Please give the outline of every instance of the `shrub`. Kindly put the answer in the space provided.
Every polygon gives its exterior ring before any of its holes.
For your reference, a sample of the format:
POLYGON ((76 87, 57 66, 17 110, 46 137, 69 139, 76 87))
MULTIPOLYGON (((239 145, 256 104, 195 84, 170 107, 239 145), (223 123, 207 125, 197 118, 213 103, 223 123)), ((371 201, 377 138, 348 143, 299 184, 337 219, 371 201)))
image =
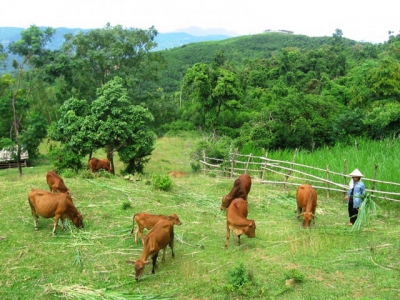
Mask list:
POLYGON ((82 167, 81 156, 66 147, 59 147, 55 146, 50 148, 49 154, 52 160, 54 168, 56 171, 61 172, 67 169, 71 169, 76 171, 83 168, 82 167))
POLYGON ((190 163, 192 171, 195 173, 197 173, 201 171, 201 166, 199 162, 192 162, 190 163))
POLYGON ((122 210, 126 210, 132 207, 132 206, 131 202, 127 201, 124 201, 122 204, 122 210))
POLYGON ((153 175, 152 182, 153 187, 156 189, 167 191, 171 190, 173 184, 171 178, 167 175, 162 176, 157 174, 158 175, 153 175))

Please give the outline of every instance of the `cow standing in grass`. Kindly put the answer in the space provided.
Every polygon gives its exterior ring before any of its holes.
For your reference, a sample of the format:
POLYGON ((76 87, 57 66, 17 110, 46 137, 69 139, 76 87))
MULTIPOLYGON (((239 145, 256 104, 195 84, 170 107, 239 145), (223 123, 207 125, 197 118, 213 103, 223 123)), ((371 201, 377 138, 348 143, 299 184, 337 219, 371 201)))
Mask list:
POLYGON ((46 180, 48 185, 50 189, 53 193, 66 193, 72 195, 72 194, 65 184, 64 183, 63 179, 56 173, 53 171, 48 171, 46 175, 46 180))
POLYGON ((255 233, 256 225, 254 220, 247 219, 248 212, 247 203, 244 199, 240 198, 235 198, 231 203, 227 210, 226 219, 227 219, 226 232, 226 239, 225 248, 228 248, 231 229, 237 237, 238 245, 240 245, 240 235, 245 234, 251 238, 255 237, 255 233))
MULTIPOLYGON (((143 250, 141 256, 138 260, 134 261, 126 261, 129 263, 133 263, 135 266, 135 279, 139 280, 143 273, 145 268, 145 265, 151 263, 151 262, 147 260, 150 255, 152 256, 152 262, 153 266, 152 270, 152 274, 156 273, 155 272, 157 258, 160 250, 165 248, 169 245, 172 251, 172 257, 175 258, 174 251, 174 227, 173 229, 174 224, 172 220, 166 219, 161 219, 149 232, 145 237, 143 250)), ((162 259, 165 260, 165 251, 162 259)))
POLYGON ((315 214, 317 203, 317 193, 311 185, 303 184, 298 187, 296 195, 297 207, 297 218, 303 216, 303 228, 309 228, 311 221, 313 221, 315 226, 315 214))
POLYGON ((181 222, 178 216, 179 215, 173 214, 169 216, 163 215, 158 215, 150 214, 145 212, 141 212, 134 215, 133 220, 133 224, 131 232, 131 234, 134 232, 135 222, 137 223, 138 227, 136 231, 135 232, 135 243, 138 243, 138 237, 139 235, 143 243, 144 243, 143 232, 144 228, 149 230, 154 227, 156 223, 162 219, 167 219, 171 220, 174 224, 175 225, 181 225, 181 222))
POLYGON ((230 192, 222 198, 222 203, 220 209, 224 210, 229 207, 233 199, 237 198, 241 198, 247 201, 248 194, 250 191, 252 182, 251 181, 251 177, 247 174, 242 174, 234 181, 234 185, 230 192))
POLYGON ((94 173, 100 170, 101 169, 103 169, 107 171, 112 174, 113 172, 112 168, 111 168, 109 160, 105 158, 103 159, 99 159, 92 157, 88 162, 88 166, 90 170, 94 173))
POLYGON ((78 228, 83 228, 83 218, 80 212, 76 208, 74 204, 70 195, 65 193, 59 193, 57 194, 42 190, 36 189, 32 189, 28 194, 28 199, 31 210, 34 220, 34 226, 35 230, 38 230, 38 215, 44 218, 54 218, 54 224, 52 234, 55 235, 57 225, 60 218, 62 222, 62 230, 65 230, 64 223, 64 219, 70 219, 74 224, 78 228))

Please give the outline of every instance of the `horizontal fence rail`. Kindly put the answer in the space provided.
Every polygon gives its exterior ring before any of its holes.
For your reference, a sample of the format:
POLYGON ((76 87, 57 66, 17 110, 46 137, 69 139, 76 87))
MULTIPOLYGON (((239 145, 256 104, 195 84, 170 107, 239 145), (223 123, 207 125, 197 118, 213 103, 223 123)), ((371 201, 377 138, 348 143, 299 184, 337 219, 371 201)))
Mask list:
MULTIPOLYGON (((303 183, 308 183, 317 189, 325 190, 327 194, 327 198, 330 198, 331 191, 346 194, 349 188, 349 183, 351 179, 347 172, 347 162, 344 160, 343 172, 331 171, 328 166, 324 169, 312 166, 296 163, 297 150, 294 152, 293 162, 271 159, 266 156, 254 156, 251 154, 246 155, 240 154, 237 151, 229 153, 229 160, 207 157, 205 151, 203 151, 203 157, 199 161, 202 165, 203 174, 212 173, 219 176, 232 178, 246 172, 254 177, 260 178, 260 183, 265 184, 269 184, 282 185, 286 190, 289 185, 297 186, 303 183)), ((378 166, 374 166, 374 178, 362 178, 366 186, 366 191, 370 193, 372 197, 391 201, 400 202, 400 183, 389 182, 376 179, 378 166)))

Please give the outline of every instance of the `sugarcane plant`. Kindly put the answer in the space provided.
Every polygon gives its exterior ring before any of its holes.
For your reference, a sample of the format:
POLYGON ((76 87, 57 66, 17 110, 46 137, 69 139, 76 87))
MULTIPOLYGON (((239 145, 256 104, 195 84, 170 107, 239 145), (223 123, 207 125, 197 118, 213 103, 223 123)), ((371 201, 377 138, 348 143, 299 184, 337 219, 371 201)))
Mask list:
POLYGON ((371 194, 367 193, 366 194, 362 196, 362 202, 359 208, 357 218, 353 226, 352 227, 351 231, 358 230, 358 231, 364 226, 369 226, 370 222, 371 215, 376 214, 376 213, 379 208, 377 204, 372 199, 372 198, 371 194))

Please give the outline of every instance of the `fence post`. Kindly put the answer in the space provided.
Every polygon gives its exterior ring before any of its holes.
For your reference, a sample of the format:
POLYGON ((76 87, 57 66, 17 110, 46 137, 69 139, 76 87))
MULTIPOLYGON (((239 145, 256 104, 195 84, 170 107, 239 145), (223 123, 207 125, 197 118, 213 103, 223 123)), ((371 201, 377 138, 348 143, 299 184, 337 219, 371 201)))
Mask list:
POLYGON ((206 158, 205 151, 204 148, 202 152, 203 156, 203 175, 206 175, 206 158))
POLYGON ((286 191, 287 189, 286 183, 289 177, 290 177, 291 171, 292 170, 294 165, 293 164, 295 161, 297 154, 298 150, 296 147, 294 154, 291 166, 289 171, 286 173, 284 183, 284 187, 286 191))
POLYGON ((245 173, 248 173, 249 164, 252 157, 252 153, 250 153, 246 166, 245 173))
MULTIPOLYGON (((266 169, 267 164, 267 160, 262 160, 264 161, 263 162, 261 166, 262 171, 261 174, 261 180, 264 180, 264 177, 266 169)), ((268 153, 266 151, 265 158, 267 159, 267 157, 268 153)))
POLYGON ((327 165, 327 198, 330 198, 330 172, 329 165, 327 165))
POLYGON ((238 148, 236 148, 232 158, 231 160, 231 164, 230 177, 231 179, 233 176, 234 170, 234 166, 235 160, 238 150, 238 148))
POLYGON ((372 195, 374 190, 375 190, 376 180, 377 172, 378 168, 378 164, 375 164, 374 173, 374 175, 371 189, 372 189, 371 195, 372 195))

